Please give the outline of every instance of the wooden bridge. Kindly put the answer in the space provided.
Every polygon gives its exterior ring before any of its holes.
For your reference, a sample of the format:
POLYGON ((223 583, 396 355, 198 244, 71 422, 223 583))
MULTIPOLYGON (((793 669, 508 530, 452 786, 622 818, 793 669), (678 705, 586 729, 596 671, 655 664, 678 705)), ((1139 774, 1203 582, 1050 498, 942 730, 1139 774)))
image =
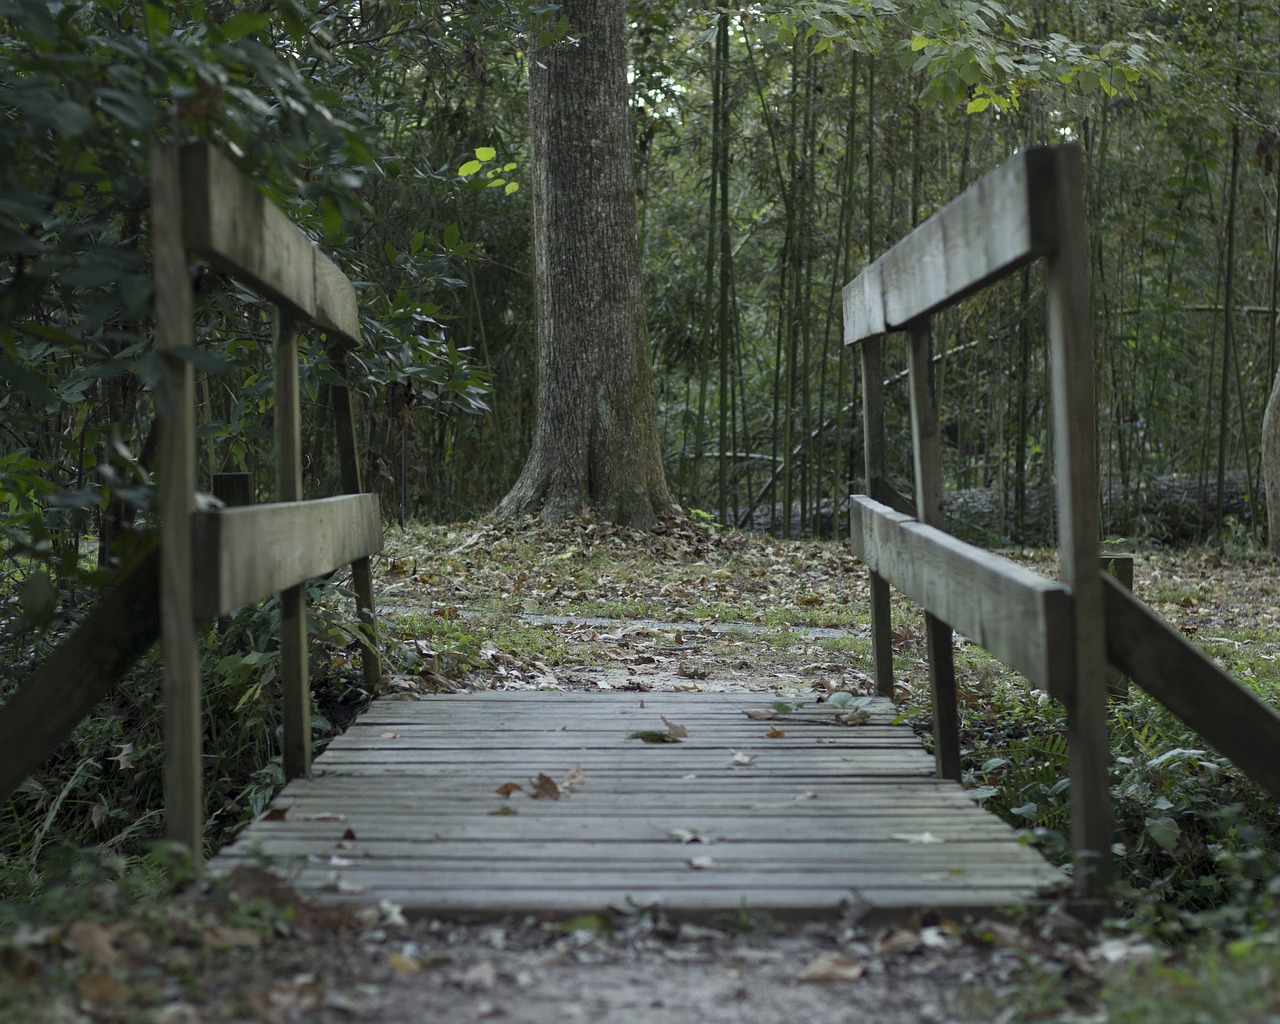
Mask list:
POLYGON ((657 907, 674 917, 712 918, 765 912, 776 918, 851 914, 863 919, 894 919, 922 910, 987 913, 1036 900, 1067 880, 998 818, 980 808, 955 782, 937 778, 933 760, 909 726, 892 724, 895 708, 886 698, 871 700, 867 724, 837 725, 835 708, 810 702, 797 712, 762 721, 745 713, 769 714, 775 698, 759 690, 745 693, 672 693, 494 692, 378 702, 315 761, 312 778, 291 781, 263 816, 212 862, 215 872, 266 862, 308 897, 323 901, 390 900, 412 913, 487 916, 529 912, 571 915, 657 907), (645 743, 632 732, 671 733, 686 732, 679 742, 645 743))
POLYGON ((860 348, 867 493, 851 500, 851 543, 871 573, 873 655, 877 693, 892 693, 888 588, 896 587, 925 611, 933 696, 935 756, 893 718, 887 695, 875 700, 868 723, 838 723, 830 705, 812 704, 768 722, 744 713, 770 710, 772 697, 758 694, 491 693, 378 704, 311 766, 304 581, 352 563, 369 685, 379 681, 369 558, 381 545, 376 498, 362 493, 349 395, 333 387, 344 495, 301 502, 297 340, 302 325, 324 332, 338 378, 362 332, 353 289, 337 268, 221 157, 199 146, 156 150, 153 180, 157 345, 165 357, 165 419, 160 462, 160 550, 123 572, 117 588, 0 711, 0 796, 11 792, 160 635, 166 674, 166 832, 200 856, 204 823, 199 624, 277 591, 282 594, 283 766, 291 781, 266 815, 217 860, 218 871, 264 857, 317 899, 390 899, 414 911, 457 914, 576 913, 660 905, 671 914, 745 913, 895 915, 923 909, 988 911, 1039 898, 1066 879, 963 793, 951 637, 956 628, 1063 701, 1068 711, 1075 908, 1105 912, 1111 875, 1106 667, 1122 671, 1279 798, 1280 717, 1098 570, 1092 362, 1080 153, 1071 147, 1028 150, 996 170, 865 269, 845 290, 846 342, 860 348), (945 534, 930 316, 1036 259, 1046 264, 1062 580, 1044 580, 945 534), (190 260, 194 254, 251 286, 276 305, 277 503, 254 509, 197 509, 190 260), (907 335, 915 486, 911 501, 891 485, 885 440, 881 345, 894 332, 907 335), (632 734, 665 731, 670 742, 646 743, 632 734))

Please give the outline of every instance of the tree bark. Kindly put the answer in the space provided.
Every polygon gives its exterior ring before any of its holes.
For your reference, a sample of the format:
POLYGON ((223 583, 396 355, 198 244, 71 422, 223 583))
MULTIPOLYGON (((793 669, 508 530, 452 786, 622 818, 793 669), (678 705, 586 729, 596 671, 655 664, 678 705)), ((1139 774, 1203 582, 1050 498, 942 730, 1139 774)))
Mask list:
POLYGON ((1265 410, 1261 443, 1262 453, 1262 468, 1267 511, 1267 548, 1274 557, 1280 558, 1280 372, 1273 383, 1271 393, 1265 410))
POLYGON ((671 508, 659 447, 655 395, 641 281, 628 98, 624 0, 565 0, 560 7, 578 41, 534 54, 529 75, 538 349, 538 401, 532 449, 520 477, 494 513, 501 519, 533 511, 552 522, 588 510, 619 524, 647 527, 671 508))

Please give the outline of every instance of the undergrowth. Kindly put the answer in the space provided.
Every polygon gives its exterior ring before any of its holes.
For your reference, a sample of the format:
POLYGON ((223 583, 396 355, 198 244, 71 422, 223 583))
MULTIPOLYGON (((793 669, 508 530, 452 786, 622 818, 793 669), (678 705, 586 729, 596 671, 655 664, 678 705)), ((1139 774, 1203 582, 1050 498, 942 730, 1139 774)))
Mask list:
MULTIPOLYGON (((93 846, 104 856, 138 858, 163 832, 163 698, 159 660, 154 648, 0 807, 0 900, 28 901, 45 892, 67 852, 93 846)), ((281 710, 278 600, 271 600, 242 611, 205 631, 202 659, 206 821, 206 846, 215 849, 262 810, 283 781, 280 757, 281 710)), ((350 596, 336 586, 315 584, 309 594, 313 743, 320 750, 372 696, 364 690, 355 638, 351 632, 350 596)), ((0 699, 13 692, 72 627, 72 623, 38 634, 18 629, 0 637, 0 699)))

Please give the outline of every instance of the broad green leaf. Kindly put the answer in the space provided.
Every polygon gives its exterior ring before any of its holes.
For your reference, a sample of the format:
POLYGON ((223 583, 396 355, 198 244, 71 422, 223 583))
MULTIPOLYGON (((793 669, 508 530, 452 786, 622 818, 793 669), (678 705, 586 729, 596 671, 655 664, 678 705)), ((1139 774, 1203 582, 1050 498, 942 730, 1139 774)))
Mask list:
POLYGON ((496 150, 489 147, 480 147, 475 150, 475 156, 479 161, 484 162, 490 161, 496 158, 496 150))
POLYGON ((1177 845, 1180 837, 1180 829, 1173 818, 1166 816, 1150 817, 1145 819, 1145 826, 1147 834, 1163 849, 1167 852, 1173 852, 1177 845))
POLYGON ((505 187, 504 192, 507 196, 513 194, 520 189, 519 183, 515 182, 509 182, 505 187))
POLYGON ((467 177, 476 173, 481 169, 482 163, 478 160, 472 160, 463 164, 459 169, 459 175, 463 177, 467 177))
POLYGON ((989 107, 992 101, 991 97, 981 96, 973 99, 969 102, 966 108, 966 113, 972 114, 984 111, 989 107))

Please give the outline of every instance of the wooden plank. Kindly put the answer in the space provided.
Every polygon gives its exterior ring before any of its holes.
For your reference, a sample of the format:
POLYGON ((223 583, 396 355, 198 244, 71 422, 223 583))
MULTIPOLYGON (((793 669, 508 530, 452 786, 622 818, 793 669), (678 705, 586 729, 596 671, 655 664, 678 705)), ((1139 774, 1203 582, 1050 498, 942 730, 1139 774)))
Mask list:
MULTIPOLYGON (((1104 574, 1114 579, 1120 585, 1132 593, 1133 587, 1134 557, 1128 554, 1104 554, 1100 556, 1101 567, 1104 574)), ((1107 694, 1113 700, 1125 700, 1129 694, 1128 677, 1108 663, 1107 672, 1107 694)), ((1104 611, 1106 606, 1106 599, 1104 594, 1104 611)))
POLYGON ((928 609, 1001 660, 1056 695, 1063 693, 1070 670, 1070 590, 1006 559, 984 551, 933 528, 914 521, 866 497, 855 494, 850 503, 851 533, 854 553, 915 602, 928 609))
POLYGON ((8 797, 72 732, 81 719, 116 686, 120 678, 158 639, 160 628, 160 552, 154 547, 141 561, 120 575, 105 591, 81 624, 56 649, 0 708, 0 750, 5 752, 0 761, 0 801, 8 797))
MULTIPOLYGON (((220 872, 242 863, 275 862, 308 897, 341 890, 345 899, 398 899, 410 913, 602 912, 612 905, 660 900, 678 915, 769 905, 797 915, 835 914, 848 902, 896 917, 928 906, 991 908, 1035 899, 1038 885, 1061 886, 1064 876, 1015 840, 1012 828, 981 809, 954 783, 932 777, 929 757, 918 744, 912 752, 860 744, 861 729, 843 729, 840 747, 767 741, 742 709, 770 705, 770 694, 619 694, 490 692, 384 705, 381 718, 363 718, 318 758, 313 779, 291 782, 264 817, 218 860, 220 872), (682 708, 686 719, 706 722, 702 741, 647 747, 624 738, 627 727, 682 708), (583 782, 559 800, 502 797, 494 790, 504 781, 523 781, 540 770, 559 778, 574 764, 582 764, 583 782), (770 750, 750 770, 728 770, 728 751, 753 745, 770 750), (487 717, 521 726, 518 748, 475 727, 487 717), (680 844, 669 837, 674 828, 696 829, 709 843, 680 844), (414 750, 367 750, 373 740, 402 745, 407 732, 414 750), (352 774, 352 758, 370 758, 370 774, 352 774), (527 745, 539 727, 549 746, 542 750, 527 745), (711 856, 711 869, 694 869, 691 857, 711 856), (453 734, 452 721, 474 723, 464 736, 453 734), (691 759, 714 765, 712 769, 687 771, 691 759), (590 747, 589 756, 571 746, 576 739, 590 747)), ((842 732, 831 725, 814 725, 820 736, 842 732)), ((884 700, 872 704, 881 715, 892 706, 884 700)))
POLYGON ((188 248, 205 256, 215 268, 243 280, 272 301, 309 320, 317 314, 315 245, 233 165, 227 157, 207 144, 195 143, 181 147, 182 172, 185 190, 182 227, 188 248))
POLYGON ((182 353, 194 346, 194 301, 184 229, 184 206, 188 197, 184 189, 181 147, 157 144, 151 148, 151 210, 156 347, 163 358, 157 462, 159 527, 161 557, 159 598, 165 715, 164 793, 166 839, 186 845, 197 863, 202 858, 204 817, 200 663, 191 582, 193 577, 191 523, 196 491, 195 396, 193 369, 182 353))
POLYGON ((349 280, 327 255, 316 249, 314 253, 314 290, 315 298, 314 323, 328 333, 330 343, 338 342, 342 347, 357 348, 361 342, 361 324, 355 289, 349 280))
POLYGON ((845 340, 849 345, 906 326, 913 320, 940 310, 1050 250, 1057 244, 1056 193, 1057 153, 1066 147, 1032 147, 1015 155, 913 231, 862 272, 844 291, 845 340))
POLYGON ((1104 578, 1108 660, 1200 735, 1275 798, 1280 799, 1280 715, 1188 641, 1113 579, 1104 578))
POLYGON ((346 495, 323 499, 199 512, 192 516, 194 541, 197 614, 208 619, 262 599, 298 582, 324 575, 356 559, 382 550, 382 530, 378 499, 375 495, 346 495))

